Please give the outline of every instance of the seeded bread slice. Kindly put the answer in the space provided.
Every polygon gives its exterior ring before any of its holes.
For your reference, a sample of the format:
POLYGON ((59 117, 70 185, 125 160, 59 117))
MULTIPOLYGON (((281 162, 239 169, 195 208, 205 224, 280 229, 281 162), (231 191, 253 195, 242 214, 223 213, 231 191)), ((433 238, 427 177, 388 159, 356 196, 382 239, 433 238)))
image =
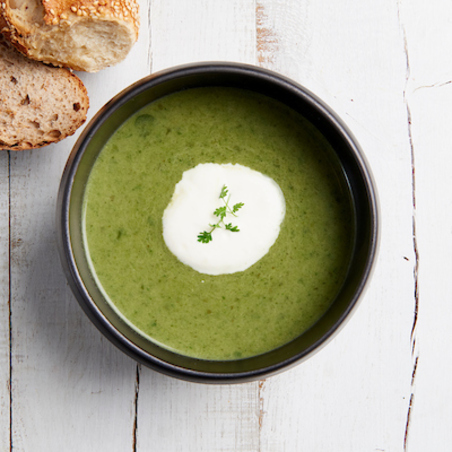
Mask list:
POLYGON ((137 0, 0 0, 0 30, 16 48, 30 58, 54 65, 81 71, 95 72, 117 63, 125 58, 138 37, 139 17, 137 0))
POLYGON ((0 34, 0 150, 23 150, 37 148, 59 141, 72 134, 85 122, 89 101, 86 89, 81 80, 67 69, 51 67, 39 62, 28 59, 12 47, 0 34))

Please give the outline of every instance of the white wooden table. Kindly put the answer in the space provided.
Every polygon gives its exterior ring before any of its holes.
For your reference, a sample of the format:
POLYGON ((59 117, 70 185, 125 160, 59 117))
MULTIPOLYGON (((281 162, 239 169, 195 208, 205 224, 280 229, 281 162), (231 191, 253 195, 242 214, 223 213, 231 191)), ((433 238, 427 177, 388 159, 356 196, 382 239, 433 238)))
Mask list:
POLYGON ((178 381, 137 365, 103 338, 78 307, 61 270, 55 241, 55 203, 61 173, 76 136, 41 150, 17 153, 0 151, 0 451, 63 452, 286 451, 290 452, 451 451, 452 447, 452 183, 452 2, 443 0, 141 0, 141 36, 126 61, 101 73, 80 75, 87 86, 91 101, 90 116, 122 88, 150 73, 181 63, 213 60, 236 61, 259 65, 289 76, 317 94, 345 120, 361 144, 373 170, 379 192, 381 208, 381 246, 374 277, 355 315, 332 343, 306 362, 280 375, 259 382, 228 386, 208 386, 178 381))

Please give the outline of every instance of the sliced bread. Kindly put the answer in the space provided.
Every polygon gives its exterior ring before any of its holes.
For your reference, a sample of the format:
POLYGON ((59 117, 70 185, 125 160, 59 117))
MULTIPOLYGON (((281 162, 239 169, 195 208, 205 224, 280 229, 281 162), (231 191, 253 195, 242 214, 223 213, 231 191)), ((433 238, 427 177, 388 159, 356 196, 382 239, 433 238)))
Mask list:
POLYGON ((138 4, 136 0, 0 0, 0 30, 15 47, 30 58, 57 66, 70 68, 76 70, 94 72, 115 64, 124 59, 137 39, 139 24, 138 4))
POLYGON ((17 150, 23 150, 41 147, 51 143, 57 142, 72 134, 85 122, 89 101, 86 89, 81 80, 67 69, 51 67, 39 62, 28 59, 11 46, 0 34, 0 149, 17 150))

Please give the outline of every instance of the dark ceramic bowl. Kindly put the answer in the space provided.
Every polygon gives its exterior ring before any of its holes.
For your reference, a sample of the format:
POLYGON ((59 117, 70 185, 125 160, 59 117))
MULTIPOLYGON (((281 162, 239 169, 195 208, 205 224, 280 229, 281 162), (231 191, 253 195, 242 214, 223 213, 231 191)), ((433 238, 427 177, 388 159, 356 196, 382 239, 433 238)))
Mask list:
POLYGON ((124 352, 139 362, 162 373, 190 381, 210 383, 231 383, 257 380, 279 372, 292 366, 307 358, 328 342, 344 323, 354 309, 370 276, 377 248, 377 206, 375 190, 370 172, 357 142, 344 124, 324 103, 304 88, 290 80, 279 75, 253 66, 225 63, 206 63, 175 68, 144 78, 119 94, 100 110, 83 132, 72 151, 63 175, 59 192, 57 220, 61 260, 74 294, 87 315, 103 334, 124 352), (196 359, 176 354, 148 340, 129 327, 116 313, 102 295, 91 274, 83 246, 81 222, 82 204, 85 186, 92 166, 105 143, 123 122, 144 106, 163 96, 184 89, 202 86, 224 86, 241 88, 257 92, 278 100, 300 113, 315 125, 334 148, 348 183, 355 216, 355 232, 353 252, 346 280, 332 305, 319 321, 307 331, 291 342, 277 349, 258 356, 230 361, 212 361, 196 359))

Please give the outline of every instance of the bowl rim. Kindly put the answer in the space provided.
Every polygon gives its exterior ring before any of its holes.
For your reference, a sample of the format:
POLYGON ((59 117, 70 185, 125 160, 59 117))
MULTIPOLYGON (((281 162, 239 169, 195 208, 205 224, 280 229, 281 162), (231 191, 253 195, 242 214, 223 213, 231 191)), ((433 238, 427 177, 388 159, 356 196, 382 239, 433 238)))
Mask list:
POLYGON ((249 64, 225 62, 204 62, 180 65, 157 72, 141 79, 121 91, 99 109, 84 129, 72 149, 62 175, 57 202, 57 236, 60 259, 70 286, 79 304, 97 328, 116 346, 138 362, 167 375, 188 381, 207 383, 234 383, 254 381, 279 373, 296 365, 305 360, 320 350, 335 337, 349 319, 359 303, 371 277, 379 246, 379 203, 374 179, 370 167, 358 142, 347 126, 334 111, 318 97, 300 84, 276 72, 249 64), (171 79, 192 75, 226 73, 241 76, 245 75, 267 80, 272 84, 276 83, 307 103, 340 134, 350 150, 354 160, 361 172, 361 176, 367 189, 367 198, 370 215, 370 231, 369 249, 361 280, 346 308, 326 334, 299 353, 270 366, 246 371, 229 373, 206 372, 182 367, 165 361, 143 350, 114 327, 92 299, 80 275, 72 250, 69 222, 69 208, 74 179, 88 143, 111 114, 127 102, 132 96, 136 96, 153 87, 171 79))

